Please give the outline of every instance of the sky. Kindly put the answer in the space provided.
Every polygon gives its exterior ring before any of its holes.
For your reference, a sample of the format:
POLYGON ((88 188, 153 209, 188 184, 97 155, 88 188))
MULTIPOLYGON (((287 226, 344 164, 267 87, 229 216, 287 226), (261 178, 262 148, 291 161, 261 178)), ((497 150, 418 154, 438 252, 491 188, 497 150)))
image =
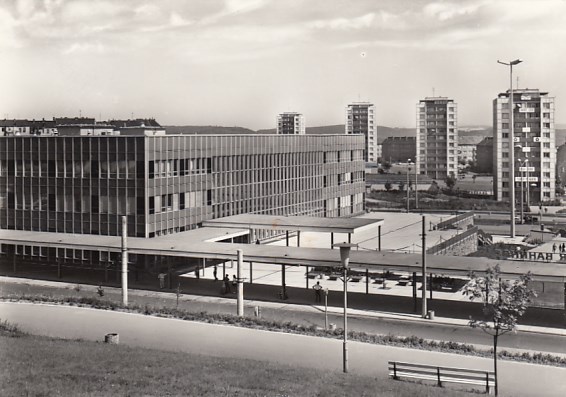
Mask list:
POLYGON ((556 98, 556 124, 566 124, 566 110, 562 112, 566 89, 566 0, 221 0, 0 0, 0 118, 46 118, 81 115, 103 120, 154 117, 163 125, 206 125, 239 126, 253 129, 274 128, 277 113, 289 111, 303 112, 308 126, 343 124, 347 103, 367 100, 376 105, 377 124, 392 127, 415 127, 417 101, 429 96, 446 96, 457 101, 459 125, 492 125, 492 99, 509 88, 509 68, 496 62, 521 58, 524 62, 514 68, 514 87, 541 89, 556 98))

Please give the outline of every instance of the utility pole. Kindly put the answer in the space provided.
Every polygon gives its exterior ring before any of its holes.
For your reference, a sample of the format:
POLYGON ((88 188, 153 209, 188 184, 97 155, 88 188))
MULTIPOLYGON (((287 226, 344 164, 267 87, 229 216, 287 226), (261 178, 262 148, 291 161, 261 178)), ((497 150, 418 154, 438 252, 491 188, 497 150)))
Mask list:
POLYGON ((422 219, 422 318, 427 318, 427 300, 426 293, 427 285, 426 272, 427 274, 426 265, 426 218, 423 214, 422 219))

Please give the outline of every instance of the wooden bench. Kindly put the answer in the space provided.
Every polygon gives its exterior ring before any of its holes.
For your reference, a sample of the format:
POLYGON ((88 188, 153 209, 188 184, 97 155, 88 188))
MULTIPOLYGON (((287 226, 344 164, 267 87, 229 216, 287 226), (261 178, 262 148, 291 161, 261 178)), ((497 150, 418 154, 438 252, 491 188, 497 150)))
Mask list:
POLYGON ((493 371, 487 371, 448 367, 443 367, 402 362, 388 361, 389 374, 393 379, 398 380, 401 378, 412 378, 435 381, 439 387, 442 387, 443 382, 468 384, 484 386, 487 394, 491 393, 489 389, 495 386, 495 376, 493 371))

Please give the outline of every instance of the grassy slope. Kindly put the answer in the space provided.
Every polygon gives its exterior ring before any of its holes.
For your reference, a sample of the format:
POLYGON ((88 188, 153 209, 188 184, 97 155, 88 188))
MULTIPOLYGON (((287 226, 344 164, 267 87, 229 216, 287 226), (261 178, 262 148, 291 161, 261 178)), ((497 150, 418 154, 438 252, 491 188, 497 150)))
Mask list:
MULTIPOLYGON (((123 345, 113 345, 81 341, 68 341, 32 336, 13 337, 2 335, 0 339, 0 349, 3 358, 0 362, 0 396, 34 395, 51 396, 59 395, 73 396, 139 395, 244 396, 451 396, 464 396, 468 393, 447 390, 405 382, 359 376, 337 372, 324 372, 312 369, 298 368, 257 361, 219 358, 128 347, 123 345)), ((375 365, 387 365, 380 362, 375 365)))

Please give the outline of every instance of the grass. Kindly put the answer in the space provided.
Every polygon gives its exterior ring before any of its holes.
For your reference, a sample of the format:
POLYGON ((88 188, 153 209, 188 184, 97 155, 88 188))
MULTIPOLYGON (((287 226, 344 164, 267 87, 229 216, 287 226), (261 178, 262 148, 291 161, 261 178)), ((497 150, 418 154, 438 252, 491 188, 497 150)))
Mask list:
POLYGON ((3 358, 0 362, 0 396, 113 396, 117 395, 132 396, 334 396, 468 396, 465 392, 406 382, 306 368, 298 368, 266 362, 231 358, 219 358, 174 352, 82 341, 69 341, 29 335, 17 338, 1 335, 0 348, 3 358))
MULTIPOLYGON (((126 308, 115 302, 101 299, 88 297, 78 298, 74 297, 56 298, 49 296, 23 296, 9 300, 17 301, 25 301, 37 303, 54 303, 108 310, 120 310, 134 313, 210 323, 221 324, 271 331, 275 331, 315 336, 341 339, 343 335, 343 329, 338 328, 333 331, 328 331, 315 326, 308 327, 294 323, 251 317, 240 317, 229 314, 219 314, 203 312, 192 312, 175 308, 131 305, 126 308)), ((440 341, 428 340, 415 336, 405 337, 391 334, 385 335, 377 335, 364 332, 351 331, 347 333, 349 339, 366 343, 386 345, 477 356, 482 357, 492 357, 493 350, 481 350, 472 345, 448 341, 440 341)), ((502 359, 520 361, 546 365, 566 366, 566 358, 543 353, 516 353, 500 350, 497 356, 502 359)))

